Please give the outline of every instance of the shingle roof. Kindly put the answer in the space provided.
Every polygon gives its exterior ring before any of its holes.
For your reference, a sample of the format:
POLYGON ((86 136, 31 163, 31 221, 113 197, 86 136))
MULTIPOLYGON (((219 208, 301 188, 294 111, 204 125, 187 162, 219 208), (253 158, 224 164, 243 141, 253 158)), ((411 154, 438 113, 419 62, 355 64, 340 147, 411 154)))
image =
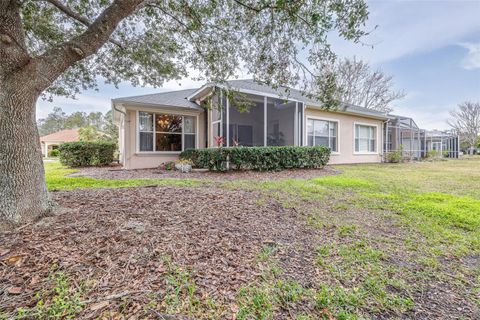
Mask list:
POLYGON ((200 106, 194 102, 187 100, 187 97, 199 89, 187 89, 183 90, 158 93, 153 94, 116 98, 111 101, 118 102, 141 104, 158 105, 178 107, 201 110, 203 109, 200 106))
MULTIPOLYGON (((187 98, 202 89, 214 86, 214 83, 208 83, 201 88, 191 89, 158 93, 154 94, 117 98, 111 101, 118 102, 150 105, 179 107, 199 110, 203 110, 199 105, 192 101, 189 101, 187 98)), ((300 91, 296 89, 279 88, 275 89, 265 84, 257 82, 252 79, 245 79, 241 80, 230 80, 226 82, 233 88, 260 92, 279 96, 295 100, 303 101, 309 105, 321 107, 321 103, 306 97, 300 91)), ((358 106, 347 104, 342 104, 336 111, 353 113, 368 116, 378 117, 387 119, 385 113, 380 112, 358 106)))
POLYGON ((40 141, 45 142, 50 142, 48 141, 55 142, 71 142, 78 141, 79 139, 78 129, 65 129, 67 130, 62 130, 51 134, 40 137, 40 141))

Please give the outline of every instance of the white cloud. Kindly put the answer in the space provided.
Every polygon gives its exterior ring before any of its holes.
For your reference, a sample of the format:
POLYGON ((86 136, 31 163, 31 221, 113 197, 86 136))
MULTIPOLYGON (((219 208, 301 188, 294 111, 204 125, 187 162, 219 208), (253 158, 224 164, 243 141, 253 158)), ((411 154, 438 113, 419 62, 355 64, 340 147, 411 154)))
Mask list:
POLYGON ((465 43, 459 44, 463 47, 468 50, 468 52, 464 59, 463 59, 461 63, 463 68, 467 70, 469 70, 480 69, 480 42, 478 43, 465 43))
POLYGON ((349 57, 355 55, 374 64, 379 64, 416 53, 427 52, 450 45, 456 45, 460 39, 464 39, 469 36, 480 33, 480 20, 478 16, 480 9, 480 1, 368 1, 370 16, 365 30, 371 30, 378 24, 378 29, 373 30, 362 42, 373 45, 374 47, 356 44, 343 40, 334 38, 332 47, 339 55, 349 57))

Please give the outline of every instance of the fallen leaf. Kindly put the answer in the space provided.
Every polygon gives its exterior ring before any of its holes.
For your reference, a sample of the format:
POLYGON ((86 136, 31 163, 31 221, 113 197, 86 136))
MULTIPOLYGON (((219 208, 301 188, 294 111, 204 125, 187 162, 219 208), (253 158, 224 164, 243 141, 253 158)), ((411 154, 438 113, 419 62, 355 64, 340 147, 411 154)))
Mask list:
POLYGON ((99 302, 94 304, 90 306, 90 310, 93 311, 99 310, 109 305, 109 302, 107 301, 101 301, 103 302, 99 302))
POLYGON ((30 285, 34 285, 38 283, 40 279, 39 276, 33 276, 30 282, 30 285))
POLYGON ((11 287, 7 289, 7 292, 12 295, 17 295, 22 293, 23 289, 20 287, 11 287))
POLYGON ((5 262, 9 265, 17 265, 17 266, 21 264, 23 257, 23 255, 14 255, 16 256, 11 256, 5 259, 5 262))

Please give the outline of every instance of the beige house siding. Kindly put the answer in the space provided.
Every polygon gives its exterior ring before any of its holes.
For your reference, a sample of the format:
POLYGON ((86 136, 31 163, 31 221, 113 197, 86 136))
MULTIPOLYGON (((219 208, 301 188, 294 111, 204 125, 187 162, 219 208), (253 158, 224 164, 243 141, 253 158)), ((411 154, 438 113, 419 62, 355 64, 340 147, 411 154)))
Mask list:
POLYGON ((126 106, 126 116, 124 116, 123 127, 121 123, 120 131, 125 137, 120 136, 120 140, 125 141, 124 145, 121 145, 121 150, 124 154, 119 155, 125 169, 155 168, 165 161, 177 161, 180 153, 156 152, 138 152, 137 139, 137 111, 153 112, 160 113, 197 116, 197 144, 198 148, 203 148, 205 145, 205 112, 187 111, 176 111, 165 109, 142 107, 130 107, 126 106))
POLYGON ((323 119, 338 122, 338 134, 337 138, 338 142, 338 152, 333 152, 330 158, 330 164, 368 163, 382 162, 381 151, 382 153, 383 136, 382 131, 383 121, 356 115, 345 114, 336 112, 330 112, 313 108, 307 106, 305 112, 305 117, 304 121, 305 125, 304 134, 304 140, 306 144, 307 139, 306 120, 309 118, 323 119), (355 144, 354 129, 355 123, 372 125, 377 127, 376 132, 376 152, 373 154, 365 154, 355 153, 355 144))

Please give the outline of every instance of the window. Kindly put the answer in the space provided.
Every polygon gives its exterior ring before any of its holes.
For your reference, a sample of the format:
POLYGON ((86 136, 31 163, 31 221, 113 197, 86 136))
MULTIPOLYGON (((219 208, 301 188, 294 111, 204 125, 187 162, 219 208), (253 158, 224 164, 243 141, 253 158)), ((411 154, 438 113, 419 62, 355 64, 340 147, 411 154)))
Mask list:
POLYGON ((376 126, 363 125, 355 124, 355 152, 361 152, 372 153, 376 152, 376 126))
POLYGON ((324 120, 308 119, 307 122, 307 138, 308 146, 317 146, 322 145, 328 147, 333 151, 336 152, 338 151, 337 144, 337 134, 338 126, 337 122, 324 120))
POLYGON ((186 116, 163 114, 159 114, 143 112, 139 112, 138 117, 139 121, 139 151, 144 152, 152 151, 165 152, 178 152, 190 148, 195 148, 196 144, 196 117, 192 116, 186 116))

